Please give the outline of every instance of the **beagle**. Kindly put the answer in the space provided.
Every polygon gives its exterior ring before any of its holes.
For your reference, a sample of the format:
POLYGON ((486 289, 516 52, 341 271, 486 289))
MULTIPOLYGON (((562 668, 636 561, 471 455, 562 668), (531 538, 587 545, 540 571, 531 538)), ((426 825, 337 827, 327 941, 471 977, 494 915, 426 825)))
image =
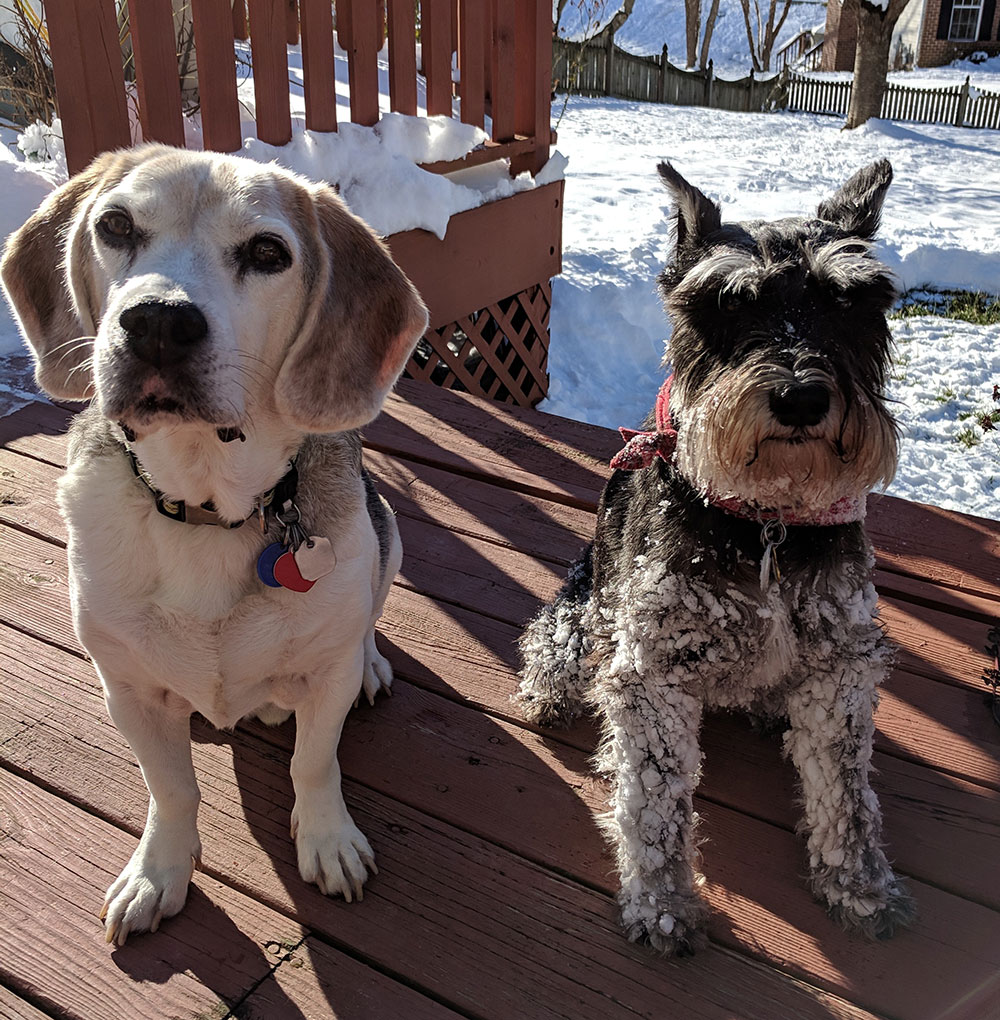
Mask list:
POLYGON ((150 796, 146 826, 136 851, 109 890, 102 912, 108 941, 122 945, 130 933, 151 930, 182 909, 201 847, 196 818, 200 796, 192 763, 189 722, 194 711, 223 729, 250 715, 275 724, 296 713, 291 826, 302 876, 326 894, 357 898, 375 865, 371 847, 346 810, 336 752, 345 716, 363 689, 369 700, 392 682, 391 667, 376 649, 373 630, 402 557, 397 524, 362 465, 358 428, 375 418, 428 321, 421 298, 372 231, 349 212, 332 188, 248 159, 149 145, 103 155, 54 193, 8 242, 0 269, 5 291, 34 354, 38 384, 55 398, 91 401, 71 427, 68 468, 58 487, 58 503, 68 525, 71 600, 75 630, 100 674, 109 713, 138 759, 150 796))

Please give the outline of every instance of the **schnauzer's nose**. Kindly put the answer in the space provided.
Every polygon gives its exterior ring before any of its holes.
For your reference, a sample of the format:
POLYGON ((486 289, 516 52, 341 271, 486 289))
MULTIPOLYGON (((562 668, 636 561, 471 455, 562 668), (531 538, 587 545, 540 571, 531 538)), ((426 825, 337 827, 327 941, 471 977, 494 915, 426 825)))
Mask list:
POLYGON ((771 412, 781 425, 789 427, 806 427, 818 424, 826 415, 829 409, 829 394, 827 388, 821 384, 799 384, 793 383, 778 388, 772 391, 769 399, 771 412))
POLYGON ((130 307, 121 313, 119 322, 126 335, 129 347, 136 357, 158 368, 176 364, 187 356, 192 346, 205 338, 208 332, 208 324, 202 312, 192 303, 168 303, 157 301, 146 301, 130 307))

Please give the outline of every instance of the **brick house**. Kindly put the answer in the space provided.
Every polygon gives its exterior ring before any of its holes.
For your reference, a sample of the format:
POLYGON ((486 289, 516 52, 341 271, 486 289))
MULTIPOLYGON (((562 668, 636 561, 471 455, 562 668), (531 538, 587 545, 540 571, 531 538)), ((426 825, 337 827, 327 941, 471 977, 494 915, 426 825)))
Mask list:
MULTIPOLYGON (((910 0, 896 24, 890 48, 890 67, 896 69, 918 66, 925 67, 940 66, 975 52, 983 52, 991 56, 1000 55, 1000 8, 995 0, 910 0)), ((822 58, 820 70, 853 70, 857 37, 857 6, 840 0, 829 0, 822 58)))

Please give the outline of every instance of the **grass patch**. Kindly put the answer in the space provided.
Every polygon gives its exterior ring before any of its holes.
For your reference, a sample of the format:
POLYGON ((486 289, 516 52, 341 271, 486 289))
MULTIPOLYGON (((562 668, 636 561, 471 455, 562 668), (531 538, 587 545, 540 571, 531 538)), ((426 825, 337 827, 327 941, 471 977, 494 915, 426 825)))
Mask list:
POLYGON ((903 319, 919 316, 933 315, 980 325, 991 325, 1000 324, 1000 296, 980 291, 915 289, 905 292, 890 317, 894 319, 903 319))

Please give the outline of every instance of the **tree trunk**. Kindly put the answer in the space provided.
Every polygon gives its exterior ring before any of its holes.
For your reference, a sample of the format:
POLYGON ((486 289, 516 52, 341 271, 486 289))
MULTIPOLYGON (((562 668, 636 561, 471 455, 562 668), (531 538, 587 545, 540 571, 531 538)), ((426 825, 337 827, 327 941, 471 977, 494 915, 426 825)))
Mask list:
POLYGON ((754 70, 758 71, 762 70, 759 62, 752 24, 750 9, 749 0, 740 0, 741 8, 743 12, 745 25, 752 64, 754 70))
POLYGON ((880 115, 888 68, 889 52, 894 26, 909 0, 891 0, 885 9, 874 5, 868 0, 861 0, 858 9, 858 31, 852 94, 845 129, 853 129, 880 115))
POLYGON ((720 0, 712 0, 712 4, 705 25, 705 31, 701 49, 699 64, 699 68, 703 70, 707 67, 711 39, 716 21, 720 4, 720 0))
POLYGON ((791 0, 785 0, 783 9, 775 24, 775 18, 778 0, 770 0, 767 24, 763 39, 759 40, 761 70, 769 72, 771 56, 774 44, 787 18, 791 4, 791 0))
POLYGON ((686 29, 686 67, 690 69, 695 67, 698 59, 698 45, 700 33, 701 0, 684 0, 686 29))

